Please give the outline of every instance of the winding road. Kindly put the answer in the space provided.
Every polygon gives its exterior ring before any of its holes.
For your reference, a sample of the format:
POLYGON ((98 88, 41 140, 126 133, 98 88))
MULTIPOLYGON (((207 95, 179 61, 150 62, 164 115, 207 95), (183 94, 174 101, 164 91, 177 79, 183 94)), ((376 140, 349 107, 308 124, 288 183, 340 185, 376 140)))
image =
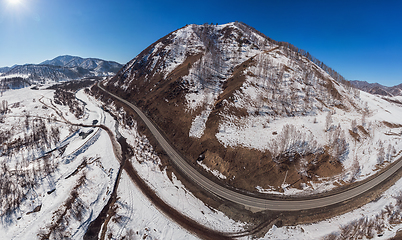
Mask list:
POLYGON ((244 206, 246 208, 255 212, 267 210, 278 211, 296 211, 313 209, 325 207, 341 203, 345 201, 350 200, 360 195, 369 191, 385 181, 395 173, 402 167, 402 158, 399 159, 386 170, 382 172, 375 177, 357 186, 335 194, 312 199, 300 200, 295 199, 287 200, 274 200, 255 197, 239 193, 224 187, 210 180, 200 173, 182 158, 178 152, 173 148, 141 110, 131 103, 107 91, 98 83, 98 87, 103 91, 109 94, 120 101, 124 103, 134 110, 143 121, 163 149, 173 162, 179 169, 184 174, 195 183, 207 191, 219 197, 244 206))

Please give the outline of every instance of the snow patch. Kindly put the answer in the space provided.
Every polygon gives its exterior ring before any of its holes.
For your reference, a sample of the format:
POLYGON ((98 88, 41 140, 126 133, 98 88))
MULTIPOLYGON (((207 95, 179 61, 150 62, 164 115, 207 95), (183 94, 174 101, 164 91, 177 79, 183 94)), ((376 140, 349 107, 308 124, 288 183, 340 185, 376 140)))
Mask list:
POLYGON ((204 168, 207 172, 211 172, 212 174, 218 178, 223 179, 227 179, 227 177, 217 170, 212 170, 207 166, 203 163, 199 161, 197 161, 198 164, 204 168))

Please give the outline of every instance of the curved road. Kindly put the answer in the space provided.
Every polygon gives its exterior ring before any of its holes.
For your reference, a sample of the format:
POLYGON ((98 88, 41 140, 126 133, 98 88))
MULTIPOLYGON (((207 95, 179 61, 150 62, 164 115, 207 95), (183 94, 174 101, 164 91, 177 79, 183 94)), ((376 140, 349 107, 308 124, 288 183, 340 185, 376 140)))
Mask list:
POLYGON ((166 153, 181 171, 187 175, 191 180, 207 191, 217 196, 244 206, 249 209, 256 211, 270 210, 275 211, 296 211, 312 209, 324 207, 336 204, 353 198, 368 191, 381 183, 391 176, 402 167, 402 163, 401 159, 398 159, 396 164, 394 164, 388 169, 380 174, 376 177, 358 186, 342 192, 332 195, 319 198, 304 200, 273 200, 244 195, 226 188, 210 180, 195 169, 182 158, 172 147, 140 109, 131 103, 109 92, 103 88, 98 84, 99 88, 132 108, 144 122, 159 143, 166 153))

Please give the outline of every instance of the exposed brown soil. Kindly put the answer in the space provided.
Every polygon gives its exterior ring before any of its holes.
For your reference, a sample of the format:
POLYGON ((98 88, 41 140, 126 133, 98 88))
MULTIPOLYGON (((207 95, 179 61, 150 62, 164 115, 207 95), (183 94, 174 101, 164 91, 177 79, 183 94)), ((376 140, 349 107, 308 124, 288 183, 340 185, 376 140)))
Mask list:
POLYGON ((364 135, 369 136, 370 135, 368 131, 367 133, 367 131, 363 126, 359 125, 358 127, 359 131, 363 133, 364 135))
POLYGON ((389 240, 401 240, 402 238, 402 231, 398 230, 395 236, 389 240))
POLYGON ((401 124, 392 123, 385 121, 383 121, 383 124, 388 127, 391 128, 401 128, 402 126, 401 124))
POLYGON ((349 134, 358 142, 360 141, 360 135, 358 133, 354 132, 351 130, 349 130, 349 134))
MULTIPOLYGON (((205 203, 223 212, 229 217, 235 220, 245 221, 249 223, 249 231, 243 233, 245 235, 252 234, 253 236, 262 237, 269 230, 274 222, 276 226, 287 225, 294 225, 302 223, 310 223, 326 219, 347 212, 363 205, 378 198, 382 192, 394 184, 402 175, 402 168, 382 184, 376 187, 371 191, 361 195, 354 199, 328 207, 306 211, 290 212, 274 212, 270 211, 254 213, 244 209, 243 207, 220 199, 206 192, 201 190, 179 172, 170 164, 169 159, 160 148, 156 141, 138 117, 128 108, 126 109, 137 121, 139 131, 147 136, 161 160, 168 173, 174 173, 178 178, 194 195, 205 203)), ((362 183, 354 184, 346 184, 330 192, 314 195, 315 198, 331 195, 353 188, 362 183)), ((323 155, 320 161, 324 161, 329 166, 317 171, 325 172, 341 169, 334 165, 332 170, 330 166, 334 164, 328 155, 323 155)), ((213 160, 219 158, 215 155, 211 153, 205 152, 204 154, 213 160)), ((243 235, 241 233, 232 235, 234 237, 243 235)), ((175 212, 173 208, 167 206, 169 210, 175 212)), ((161 205, 157 205, 164 209, 164 203, 161 205)), ((373 176, 364 181, 369 181, 373 176)), ((302 199, 311 197, 299 197, 302 199)), ((119 107, 121 103, 116 102, 119 107)), ((279 199, 287 197, 280 196, 279 199)), ((233 149, 229 151, 239 151, 233 149)), ((150 200, 154 201, 151 196, 150 200)))
POLYGON ((42 204, 36 207, 31 211, 26 213, 26 215, 27 215, 38 212, 41 210, 42 204))
MULTIPOLYGON (((285 167, 277 165, 272 159, 269 151, 263 152, 256 150, 241 147, 231 148, 226 148, 215 138, 221 118, 220 114, 224 111, 221 101, 230 99, 235 91, 240 89, 245 80, 244 70, 254 64, 253 57, 235 67, 231 77, 221 85, 223 90, 216 102, 215 106, 206 123, 206 128, 203 136, 199 139, 189 137, 189 131, 194 117, 200 113, 202 108, 191 113, 185 111, 184 95, 189 91, 181 83, 181 78, 188 74, 188 70, 202 55, 187 56, 185 61, 163 80, 159 74, 150 71, 145 79, 145 74, 135 79, 135 88, 130 88, 127 93, 120 88, 113 87, 114 82, 122 81, 117 75, 106 88, 111 92, 121 96, 134 103, 144 111, 159 127, 164 134, 185 157, 191 164, 195 164, 199 156, 205 153, 204 164, 223 173, 227 177, 226 181, 215 179, 231 186, 251 192, 256 192, 256 186, 266 187, 272 186, 279 191, 282 183, 290 184, 294 187, 301 187, 300 183, 305 183, 314 180, 314 176, 330 177, 342 172, 342 165, 331 164, 327 161, 322 161, 320 167, 311 167, 307 178, 300 175, 297 169, 299 169, 299 162, 294 162, 285 167)), ((247 110, 231 108, 231 113, 237 116, 248 116, 247 110)), ((328 88, 333 89, 332 82, 328 81, 328 88)), ((211 174, 200 168, 198 169, 206 175, 211 174)), ((332 95, 337 95, 334 91, 332 95)))

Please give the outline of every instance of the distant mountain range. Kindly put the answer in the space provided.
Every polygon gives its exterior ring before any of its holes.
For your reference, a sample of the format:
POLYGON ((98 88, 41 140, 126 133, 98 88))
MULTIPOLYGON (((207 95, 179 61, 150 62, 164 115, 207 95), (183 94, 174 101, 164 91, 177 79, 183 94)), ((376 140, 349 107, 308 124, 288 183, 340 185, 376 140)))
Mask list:
POLYGON ((13 67, 4 67, 0 68, 0 74, 5 73, 11 69, 13 67))
POLYGON ((51 60, 47 60, 39 64, 34 64, 16 65, 12 67, 6 67, 0 68, 0 81, 2 88, 9 88, 14 89, 36 84, 41 84, 64 81, 74 80, 88 77, 103 76, 111 76, 118 72, 123 65, 116 62, 103 60, 94 58, 81 58, 81 57, 65 55, 57 57, 51 60))
POLYGON ((350 81, 352 85, 353 86, 361 90, 372 94, 376 94, 384 96, 402 96, 402 84, 390 87, 384 86, 378 83, 369 83, 365 81, 353 80, 355 81, 350 81))

